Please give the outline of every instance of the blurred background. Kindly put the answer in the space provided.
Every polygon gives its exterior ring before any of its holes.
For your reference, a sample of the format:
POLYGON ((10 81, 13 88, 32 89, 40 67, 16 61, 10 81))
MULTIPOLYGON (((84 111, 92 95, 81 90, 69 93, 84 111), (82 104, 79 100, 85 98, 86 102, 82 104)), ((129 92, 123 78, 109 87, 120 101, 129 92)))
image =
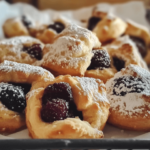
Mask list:
MULTIPOLYGON (((14 3, 19 2, 29 3, 42 10, 43 9, 49 8, 53 9, 60 10, 75 9, 87 6, 90 6, 101 2, 105 2, 113 4, 114 3, 122 3, 131 1, 135 1, 135 0, 6 0, 7 1, 10 3, 14 3)), ((146 8, 150 8, 150 0, 137 0, 136 1, 140 1, 144 2, 144 3, 146 7, 146 8)))

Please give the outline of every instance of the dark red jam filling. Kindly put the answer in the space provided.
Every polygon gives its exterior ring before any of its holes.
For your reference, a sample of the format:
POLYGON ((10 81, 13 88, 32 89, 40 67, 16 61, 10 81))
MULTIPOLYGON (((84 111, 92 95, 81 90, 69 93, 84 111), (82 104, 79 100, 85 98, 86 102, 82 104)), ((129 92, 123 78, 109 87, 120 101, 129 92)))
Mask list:
POLYGON ((139 52, 143 58, 146 56, 147 52, 146 44, 145 44, 144 40, 143 40, 140 38, 132 36, 130 36, 131 40, 135 43, 137 47, 139 52))
POLYGON ((31 84, 25 83, 19 83, 9 82, 9 84, 11 84, 15 86, 21 87, 24 92, 25 95, 29 92, 31 88, 31 84))
POLYGON ((115 83, 113 87, 113 95, 120 96, 124 96, 128 93, 141 93, 144 89, 145 85, 146 86, 144 82, 143 82, 141 78, 134 77, 130 76, 125 76, 118 78, 114 80, 115 83))
POLYGON ((88 29, 92 31, 99 21, 101 21, 101 18, 97 17, 91 17, 88 22, 88 29))
POLYGON ((31 28, 29 27, 33 24, 32 23, 27 17, 28 16, 23 15, 22 17, 22 21, 24 25, 28 28, 31 28))
POLYGON ((30 57, 34 58, 38 60, 41 60, 42 58, 42 48, 40 44, 33 44, 33 45, 29 47, 25 47, 24 46, 23 51, 29 54, 30 56, 30 57))
POLYGON ((86 69, 88 70, 97 69, 97 68, 101 69, 101 70, 105 68, 109 68, 110 66, 110 58, 108 53, 106 52, 108 51, 102 50, 94 50, 92 51, 94 54, 94 56, 92 57, 90 66, 86 69))
POLYGON ((62 32, 63 31, 65 27, 64 24, 63 24, 60 22, 56 22, 53 24, 51 24, 47 27, 54 30, 58 33, 62 32))
POLYGON ((77 111, 77 109, 73 99, 71 88, 69 84, 64 82, 59 82, 61 83, 55 83, 51 85, 48 86, 44 91, 44 93, 42 99, 42 104, 41 117, 43 121, 48 122, 52 122, 58 120, 63 120, 69 117, 74 118, 72 117, 78 116, 82 119, 83 119, 82 114, 82 112, 77 111))
POLYGON ((113 64, 117 70, 118 71, 119 71, 123 68, 125 68, 125 61, 116 57, 113 57, 113 64))
POLYGON ((28 84, 28 88, 25 86, 22 87, 22 84, 18 83, 20 84, 14 83, 16 84, 10 83, 12 84, 8 83, 1 83, 0 86, 0 100, 2 103, 3 104, 9 109, 13 111, 21 113, 22 112, 23 112, 26 106, 26 99, 25 97, 28 89, 28 93, 30 89, 29 90, 29 86, 28 84))

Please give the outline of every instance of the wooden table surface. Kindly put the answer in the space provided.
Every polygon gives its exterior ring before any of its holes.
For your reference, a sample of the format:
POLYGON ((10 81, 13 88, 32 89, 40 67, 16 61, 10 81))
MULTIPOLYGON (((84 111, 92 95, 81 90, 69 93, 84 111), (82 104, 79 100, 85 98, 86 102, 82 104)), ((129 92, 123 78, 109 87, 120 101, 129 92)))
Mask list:
MULTIPOLYGON (((40 9, 53 8, 51 9, 61 10, 72 9, 76 9, 81 7, 93 5, 101 2, 116 3, 123 3, 131 1, 135 1, 135 0, 9 0, 12 2, 22 2, 31 3, 36 6, 40 9)), ((150 7, 150 0, 137 0, 136 1, 140 1, 144 2, 146 7, 150 7)))

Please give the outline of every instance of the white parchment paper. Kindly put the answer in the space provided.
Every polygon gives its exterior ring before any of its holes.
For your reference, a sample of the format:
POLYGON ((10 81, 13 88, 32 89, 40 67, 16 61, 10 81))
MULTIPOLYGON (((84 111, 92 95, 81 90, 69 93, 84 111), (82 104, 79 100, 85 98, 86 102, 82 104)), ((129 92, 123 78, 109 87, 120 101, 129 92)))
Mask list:
MULTIPOLYGON (((82 20, 88 20, 92 13, 94 6, 84 8, 72 11, 73 10, 67 11, 60 11, 50 10, 40 11, 33 7, 29 5, 21 3, 10 5, 4 1, 0 1, 0 39, 3 39, 4 37, 2 26, 6 19, 14 17, 21 16, 25 14, 30 16, 36 21, 47 24, 52 22, 56 17, 61 17, 61 16, 65 17, 73 22, 78 24, 84 27, 87 24, 79 22, 82 20)), ((141 2, 127 2, 129 3, 110 5, 112 4, 102 3, 97 5, 99 10, 101 10, 107 12, 112 13, 120 17, 125 20, 130 19, 140 24, 145 26, 150 29, 150 27, 147 21, 146 20, 145 15, 146 11, 143 3, 141 2)), ((123 130, 119 129, 108 124, 105 127, 104 132, 105 138, 132 138, 145 139, 149 139, 150 137, 150 133, 148 132, 140 132, 123 130)), ((19 132, 12 134, 6 136, 0 135, 0 139, 29 139, 28 130, 26 129, 19 132)))

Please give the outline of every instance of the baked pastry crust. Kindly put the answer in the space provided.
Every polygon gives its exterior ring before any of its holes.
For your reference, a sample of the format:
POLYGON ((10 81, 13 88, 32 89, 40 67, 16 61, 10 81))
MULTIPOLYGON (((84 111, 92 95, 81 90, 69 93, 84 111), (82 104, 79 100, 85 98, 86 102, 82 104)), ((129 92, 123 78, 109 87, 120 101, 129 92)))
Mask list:
MULTIPOLYGON (((30 29, 30 31, 31 35, 32 35, 42 41, 42 42, 46 44, 51 43, 53 43, 55 38, 58 34, 56 31, 50 28, 48 28, 48 25, 39 25, 38 27, 30 29)), ((54 19, 54 23, 57 22, 62 23, 65 27, 70 24, 69 20, 65 19, 67 18, 61 17, 56 17, 58 18, 54 19)))
MULTIPOLYGON (((21 64, 14 62, 8 61, 4 61, 4 62, 0 64, 0 83, 4 82, 5 83, 9 82, 20 83, 27 83, 31 84, 37 81, 40 83, 40 82, 48 80, 52 80, 54 79, 53 75, 44 69, 40 68, 42 67, 37 67, 25 64, 21 64)), ((26 126, 24 114, 19 113, 12 111, 8 109, 0 102, 0 133, 4 133, 3 132, 7 133, 11 133, 21 129, 25 127, 26 126)))
POLYGON ((92 11, 92 16, 97 17, 103 19, 104 18, 109 14, 111 13, 104 9, 102 10, 98 5, 94 7, 92 11))
POLYGON ((90 77, 98 79, 101 79, 105 84, 106 82, 106 81, 114 76, 117 71, 115 68, 105 68, 101 70, 99 69, 91 70, 87 70, 85 73, 85 77, 90 77))
POLYGON ((110 115, 108 121, 110 123, 120 128, 141 131, 149 131, 150 129, 150 120, 149 122, 150 116, 149 112, 150 110, 149 104, 150 98, 150 73, 146 70, 138 66, 134 65, 129 65, 129 66, 119 72, 112 78, 106 83, 107 95, 111 105, 110 111, 110 115), (123 77, 125 78, 127 77, 130 76, 134 78, 132 79, 136 78, 135 81, 131 80, 128 82, 124 82, 124 84, 122 84, 122 88, 119 89, 119 86, 117 91, 118 92, 118 96, 113 94, 113 92, 114 88, 118 88, 115 85, 117 81, 116 80, 123 77), (139 92, 129 92, 133 89, 139 88, 139 92), (121 92, 126 92, 125 96, 121 96, 121 92), (134 87, 136 88, 128 86, 128 84, 136 86, 134 87), (140 79, 142 82, 137 81, 140 79), (126 87, 123 85, 126 84, 126 87))
POLYGON ((27 53, 24 51, 23 50, 24 45, 25 47, 29 47, 33 45, 34 44, 40 44, 42 48, 43 46, 44 48, 44 44, 37 39, 33 38, 29 36, 20 36, 18 37, 14 37, 9 39, 5 39, 0 41, 0 54, 1 52, 0 58, 0 62, 3 62, 5 60, 14 61, 20 63, 33 64, 37 62, 38 60, 32 57, 27 53))
POLYGON ((125 34, 133 36, 138 37, 144 40, 147 46, 150 45, 150 34, 148 28, 147 28, 144 26, 138 24, 133 21, 129 20, 127 22, 127 27, 125 33, 125 34))
POLYGON ((104 18, 100 21, 98 23, 93 30, 94 34, 95 32, 98 38, 99 38, 100 42, 104 43, 119 37, 121 35, 125 32, 127 26, 125 22, 119 18, 114 16, 110 14, 108 14, 107 17, 104 18))
POLYGON ((79 77, 72 77, 69 75, 65 75, 67 76, 59 76, 52 81, 43 82, 43 85, 41 85, 41 88, 35 89, 28 93, 27 98, 26 117, 26 121, 30 135, 34 138, 102 138, 103 136, 102 131, 98 131, 103 129, 108 117, 109 113, 109 103, 107 100, 105 90, 105 85, 99 79, 79 77), (72 91, 75 103, 78 111, 82 111, 83 119, 85 121, 81 121, 78 117, 74 118, 68 118, 64 120, 59 121, 55 121, 51 123, 47 123, 42 121, 40 111, 42 107, 41 100, 45 87, 47 87, 49 84, 58 83, 60 82, 67 82, 72 87, 72 91))
POLYGON ((150 49, 149 47, 146 57, 144 59, 147 64, 150 65, 150 49))
POLYGON ((125 67, 126 67, 131 64, 134 64, 139 66, 148 70, 147 66, 143 59, 142 60, 141 56, 138 51, 136 46, 135 45, 131 40, 128 35, 125 36, 121 37, 115 40, 110 44, 106 45, 105 48, 107 49, 111 59, 111 66, 114 66, 115 68, 113 61, 113 57, 115 57, 120 58, 120 59, 125 61, 125 67))
POLYGON ((68 74, 72 75, 83 76, 90 63, 92 56, 93 56, 92 51, 93 48, 98 48, 100 47, 100 43, 95 35, 90 31, 73 24, 74 25, 68 25, 55 39, 54 43, 52 44, 48 44, 44 47, 43 52, 44 54, 42 62, 42 67, 43 67, 53 72, 56 72, 57 75, 63 75, 68 74))
POLYGON ((9 38, 17 36, 21 36, 25 35, 23 36, 29 35, 29 33, 27 29, 23 24, 24 23, 22 23, 20 18, 13 18, 6 20, 4 24, 3 25, 3 30, 6 37, 9 38))

